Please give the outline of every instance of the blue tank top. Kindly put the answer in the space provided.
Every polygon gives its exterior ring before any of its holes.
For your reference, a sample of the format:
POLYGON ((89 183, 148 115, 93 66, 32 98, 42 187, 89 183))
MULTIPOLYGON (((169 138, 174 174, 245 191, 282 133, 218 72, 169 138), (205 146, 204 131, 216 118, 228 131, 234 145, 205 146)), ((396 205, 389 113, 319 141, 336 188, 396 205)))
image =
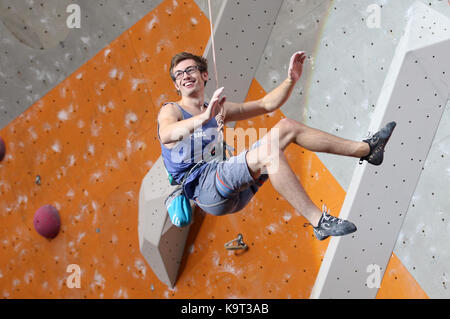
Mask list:
MULTIPOLYGON (((159 122, 158 125, 158 137, 161 145, 162 155, 166 169, 172 176, 177 183, 180 183, 183 177, 196 163, 209 157, 218 137, 217 124, 215 117, 196 130, 192 134, 187 136, 182 140, 176 143, 176 145, 170 149, 163 145, 159 137, 159 122)), ((185 193, 189 199, 193 199, 194 192, 196 184, 201 173, 206 168, 206 163, 196 168, 187 178, 184 185, 185 193)), ((184 110, 181 106, 176 103, 170 102, 179 108, 182 113, 183 120, 193 117, 192 115, 184 110)), ((208 107, 207 102, 204 107, 208 107)), ((163 106, 170 103, 165 103, 163 106)))

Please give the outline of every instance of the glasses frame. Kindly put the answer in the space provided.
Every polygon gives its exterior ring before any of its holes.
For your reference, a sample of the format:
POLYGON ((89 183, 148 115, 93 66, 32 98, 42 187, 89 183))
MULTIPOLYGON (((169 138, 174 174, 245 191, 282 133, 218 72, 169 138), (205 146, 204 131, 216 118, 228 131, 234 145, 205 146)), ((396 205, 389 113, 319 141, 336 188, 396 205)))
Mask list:
POLYGON ((192 75, 194 72, 199 71, 200 71, 200 67, 197 65, 193 65, 188 67, 184 70, 179 70, 174 73, 172 77, 174 81, 177 81, 183 78, 184 74, 185 73, 189 75, 192 75))

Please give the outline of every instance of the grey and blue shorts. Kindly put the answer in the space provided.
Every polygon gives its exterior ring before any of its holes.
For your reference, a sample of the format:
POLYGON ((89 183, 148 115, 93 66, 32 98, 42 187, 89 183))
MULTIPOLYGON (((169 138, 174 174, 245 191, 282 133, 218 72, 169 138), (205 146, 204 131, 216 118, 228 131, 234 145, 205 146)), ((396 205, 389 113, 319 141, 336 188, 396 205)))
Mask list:
MULTIPOLYGON (((194 193, 194 199, 196 203, 201 209, 210 214, 218 216, 235 213, 243 209, 250 201, 258 190, 268 178, 268 174, 262 174, 255 180, 252 176, 247 165, 246 159, 247 149, 238 155, 231 157, 225 161, 221 162, 209 162, 199 177, 194 193)), ((252 149, 258 145, 258 141, 250 148, 252 149)))

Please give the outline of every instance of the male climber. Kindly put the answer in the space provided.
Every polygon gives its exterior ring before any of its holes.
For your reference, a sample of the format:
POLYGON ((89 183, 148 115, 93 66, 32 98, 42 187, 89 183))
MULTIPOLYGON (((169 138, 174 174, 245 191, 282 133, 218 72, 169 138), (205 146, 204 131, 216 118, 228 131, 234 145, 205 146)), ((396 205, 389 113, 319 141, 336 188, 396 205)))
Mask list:
MULTIPOLYGON (((322 152, 358 158, 365 160, 374 165, 380 165, 383 160, 384 149, 397 123, 391 122, 371 137, 360 142, 344 139, 310 127, 289 118, 283 118, 268 133, 247 150, 224 161, 211 161, 197 165, 185 180, 184 188, 186 196, 196 202, 198 206, 208 213, 218 216, 237 212, 244 208, 264 181, 269 179, 276 191, 310 222, 318 239, 323 240, 331 236, 342 236, 356 231, 355 225, 348 221, 329 215, 325 209, 321 212, 310 199, 288 163, 283 150, 290 144, 294 143, 313 152, 322 152)), ((207 59, 185 52, 174 55, 171 62, 170 74, 181 100, 164 104, 158 115, 158 136, 160 140, 164 162, 168 172, 178 182, 204 157, 204 153, 211 150, 207 147, 215 143, 218 134, 210 134, 228 122, 244 120, 272 112, 279 108, 287 101, 296 83, 301 77, 306 56, 304 52, 297 52, 291 57, 287 77, 280 85, 261 99, 242 103, 234 103, 227 101, 223 94, 223 88, 216 90, 209 104, 205 103, 204 92, 208 76, 207 59)))

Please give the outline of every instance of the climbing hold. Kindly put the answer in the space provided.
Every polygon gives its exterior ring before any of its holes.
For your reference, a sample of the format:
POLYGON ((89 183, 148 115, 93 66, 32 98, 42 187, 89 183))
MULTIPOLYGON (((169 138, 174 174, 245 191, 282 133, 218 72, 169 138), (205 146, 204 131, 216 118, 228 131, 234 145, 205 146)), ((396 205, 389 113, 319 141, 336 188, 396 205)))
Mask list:
POLYGON ((51 205, 44 205, 36 211, 33 222, 36 230, 39 234, 46 238, 51 239, 57 236, 59 232, 61 222, 60 219, 59 213, 56 208, 51 205))
POLYGON ((2 161, 5 155, 6 151, 6 147, 3 139, 0 136, 0 161, 2 161))
POLYGON ((237 238, 230 241, 224 245, 224 248, 228 250, 238 250, 242 249, 243 250, 247 250, 248 248, 247 244, 243 241, 243 235, 239 233, 237 238))
POLYGON ((35 184, 37 185, 41 185, 41 179, 40 175, 37 175, 35 180, 35 184))

